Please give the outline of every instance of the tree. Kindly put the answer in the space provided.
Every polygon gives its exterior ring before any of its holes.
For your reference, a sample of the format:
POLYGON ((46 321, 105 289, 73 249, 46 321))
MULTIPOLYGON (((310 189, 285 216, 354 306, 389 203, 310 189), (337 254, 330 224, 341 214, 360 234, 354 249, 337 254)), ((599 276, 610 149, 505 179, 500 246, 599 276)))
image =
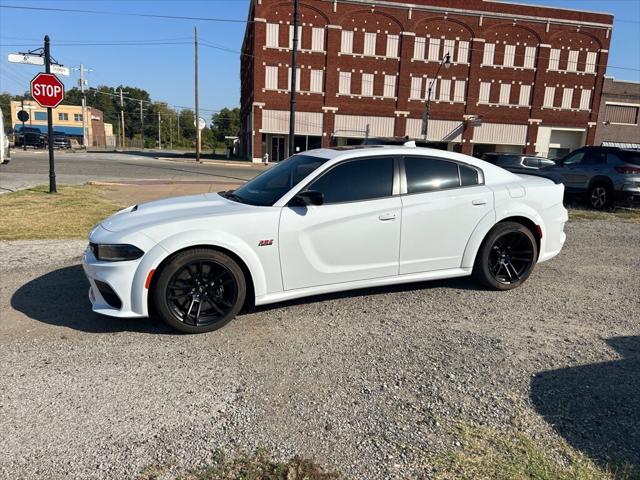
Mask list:
POLYGON ((231 109, 224 107, 219 112, 212 115, 212 133, 215 139, 220 142, 224 141, 226 136, 238 136, 240 131, 240 110, 238 107, 231 109))

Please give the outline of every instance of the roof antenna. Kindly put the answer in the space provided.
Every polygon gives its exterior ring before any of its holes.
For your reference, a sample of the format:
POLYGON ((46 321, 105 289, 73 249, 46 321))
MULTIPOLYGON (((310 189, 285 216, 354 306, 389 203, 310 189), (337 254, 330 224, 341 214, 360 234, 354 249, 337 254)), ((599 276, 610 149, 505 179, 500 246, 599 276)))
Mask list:
POLYGON ((416 144, 415 140, 410 140, 412 141, 408 141, 403 144, 404 147, 416 148, 416 144))

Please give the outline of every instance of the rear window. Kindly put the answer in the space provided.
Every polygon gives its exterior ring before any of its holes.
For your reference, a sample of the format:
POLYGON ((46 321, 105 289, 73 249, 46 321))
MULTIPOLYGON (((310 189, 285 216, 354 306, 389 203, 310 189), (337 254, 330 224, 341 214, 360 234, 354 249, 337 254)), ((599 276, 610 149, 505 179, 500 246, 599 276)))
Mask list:
POLYGON ((407 190, 408 194, 435 191, 458 187, 460 186, 460 182, 458 172, 458 165, 453 162, 441 160, 411 157, 404 158, 407 181, 407 190))

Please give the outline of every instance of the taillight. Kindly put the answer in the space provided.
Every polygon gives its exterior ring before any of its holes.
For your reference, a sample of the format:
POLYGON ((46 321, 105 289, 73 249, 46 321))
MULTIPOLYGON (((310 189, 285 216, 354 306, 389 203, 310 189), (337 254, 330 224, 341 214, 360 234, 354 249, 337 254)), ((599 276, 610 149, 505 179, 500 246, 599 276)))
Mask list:
POLYGON ((629 175, 640 175, 640 168, 636 167, 626 166, 619 166, 614 169, 619 173, 629 175))

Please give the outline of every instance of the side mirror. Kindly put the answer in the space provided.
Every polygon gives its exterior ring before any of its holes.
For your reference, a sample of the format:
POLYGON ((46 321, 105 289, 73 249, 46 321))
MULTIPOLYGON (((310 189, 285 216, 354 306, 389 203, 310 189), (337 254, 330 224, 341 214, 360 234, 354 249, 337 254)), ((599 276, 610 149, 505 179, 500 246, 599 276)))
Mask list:
POLYGON ((297 195, 293 197, 290 203, 291 206, 297 206, 322 205, 324 202, 324 195, 322 192, 314 190, 307 190, 298 193, 297 195))

